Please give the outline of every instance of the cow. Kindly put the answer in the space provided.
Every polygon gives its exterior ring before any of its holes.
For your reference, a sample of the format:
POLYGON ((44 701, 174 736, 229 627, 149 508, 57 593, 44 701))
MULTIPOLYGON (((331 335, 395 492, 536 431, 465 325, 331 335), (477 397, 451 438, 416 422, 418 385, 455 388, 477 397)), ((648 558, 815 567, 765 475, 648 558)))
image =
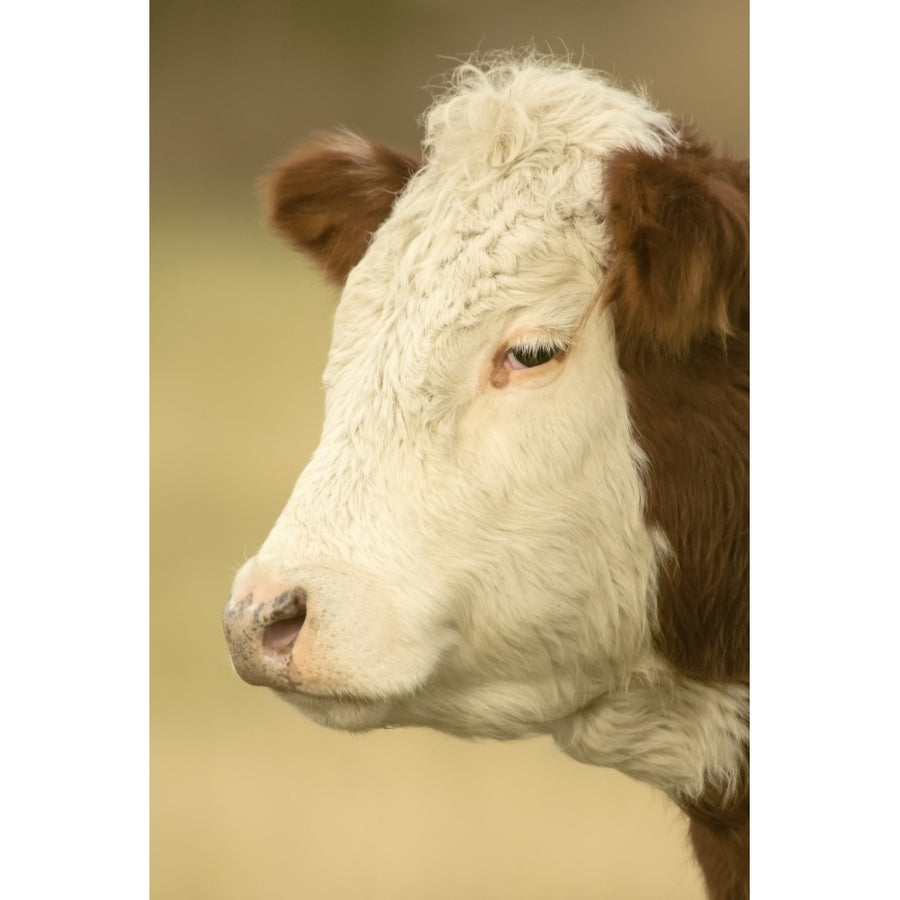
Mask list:
POLYGON ((426 114, 421 158, 410 157, 345 131, 318 135, 276 166, 266 185, 271 223, 292 245, 310 255, 341 292, 324 379, 325 411, 321 440, 259 552, 239 569, 223 616, 233 668, 249 684, 268 686, 316 723, 350 731, 417 724, 464 737, 507 739, 547 733, 575 760, 612 768, 661 789, 687 814, 692 847, 712 900, 749 897, 749 162, 726 157, 647 98, 567 61, 511 54, 460 64, 426 114))

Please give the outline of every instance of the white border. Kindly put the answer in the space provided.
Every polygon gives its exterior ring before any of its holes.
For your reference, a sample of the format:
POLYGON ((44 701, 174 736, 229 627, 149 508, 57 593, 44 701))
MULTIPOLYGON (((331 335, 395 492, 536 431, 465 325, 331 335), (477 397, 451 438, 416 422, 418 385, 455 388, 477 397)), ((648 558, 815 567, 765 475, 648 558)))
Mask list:
POLYGON ((10 897, 45 897, 84 892, 95 898, 137 897, 147 889, 148 869, 148 298, 148 12, 144 4, 108 2, 16 4, 4 10, 4 53, 0 55, 0 83, 4 84, 2 317, 0 365, 3 389, 2 541, 5 577, 2 665, 4 846, 0 894, 10 897))
POLYGON ((876 897, 893 892, 897 798, 895 739, 898 588, 896 584, 898 480, 897 311, 900 301, 892 268, 898 236, 894 123, 897 91, 895 35, 888 9, 872 2, 832 8, 810 3, 753 4, 751 10, 752 303, 753 307, 752 496, 752 886, 756 897, 876 897))

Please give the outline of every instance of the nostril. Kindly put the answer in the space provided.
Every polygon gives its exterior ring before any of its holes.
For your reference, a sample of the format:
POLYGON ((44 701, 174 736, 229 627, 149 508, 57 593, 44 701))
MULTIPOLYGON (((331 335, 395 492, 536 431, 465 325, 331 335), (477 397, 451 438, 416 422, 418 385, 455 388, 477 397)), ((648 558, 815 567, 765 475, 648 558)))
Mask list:
POLYGON ((283 653, 292 647, 295 640, 301 629, 305 619, 305 615, 297 616, 274 623, 266 627, 263 634, 263 646, 268 650, 278 653, 283 653))
POLYGON ((305 621, 307 599, 306 592, 301 588, 279 595, 271 605, 268 616, 269 624, 264 628, 262 641, 265 649, 277 653, 282 654, 291 648, 305 621))

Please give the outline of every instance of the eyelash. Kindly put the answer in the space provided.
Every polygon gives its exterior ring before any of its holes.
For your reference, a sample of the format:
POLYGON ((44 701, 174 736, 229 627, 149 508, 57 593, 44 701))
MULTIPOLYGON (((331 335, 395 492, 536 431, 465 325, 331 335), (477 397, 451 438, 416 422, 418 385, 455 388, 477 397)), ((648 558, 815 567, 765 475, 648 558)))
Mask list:
POLYGON ((510 346, 504 359, 504 366, 515 371, 541 367, 558 358, 565 352, 567 348, 545 337, 538 337, 532 340, 522 340, 510 346))

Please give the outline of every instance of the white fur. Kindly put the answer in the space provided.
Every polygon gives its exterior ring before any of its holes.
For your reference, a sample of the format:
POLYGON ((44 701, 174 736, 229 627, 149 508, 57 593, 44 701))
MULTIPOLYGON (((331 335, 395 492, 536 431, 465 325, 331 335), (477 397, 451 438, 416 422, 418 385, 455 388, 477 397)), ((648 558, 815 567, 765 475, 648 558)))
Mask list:
POLYGON ((503 738, 550 732, 576 758, 620 768, 680 796, 697 796, 707 775, 730 782, 739 763, 745 698, 729 688, 704 687, 673 677, 651 648, 657 565, 666 539, 647 530, 643 520, 642 455, 633 438, 609 312, 599 300, 611 242, 603 223, 602 170, 609 153, 628 146, 663 154, 677 141, 671 120, 641 99, 575 67, 534 61, 458 69, 449 92, 426 114, 426 164, 412 180, 346 284, 335 319, 333 343, 325 375, 326 415, 321 442, 265 544, 239 577, 306 587, 308 618, 294 648, 286 699, 323 724, 352 729, 417 723, 460 734, 503 738), (516 335, 548 334, 568 347, 564 360, 494 384, 496 361, 516 335))
POLYGON ((618 769, 628 775, 662 789, 679 801, 697 799, 708 785, 717 788, 727 798, 740 788, 739 777, 744 765, 749 736, 749 693, 746 685, 708 685, 675 675, 664 668, 649 683, 642 678, 622 690, 603 696, 556 726, 553 736, 560 747, 579 761, 618 769))

